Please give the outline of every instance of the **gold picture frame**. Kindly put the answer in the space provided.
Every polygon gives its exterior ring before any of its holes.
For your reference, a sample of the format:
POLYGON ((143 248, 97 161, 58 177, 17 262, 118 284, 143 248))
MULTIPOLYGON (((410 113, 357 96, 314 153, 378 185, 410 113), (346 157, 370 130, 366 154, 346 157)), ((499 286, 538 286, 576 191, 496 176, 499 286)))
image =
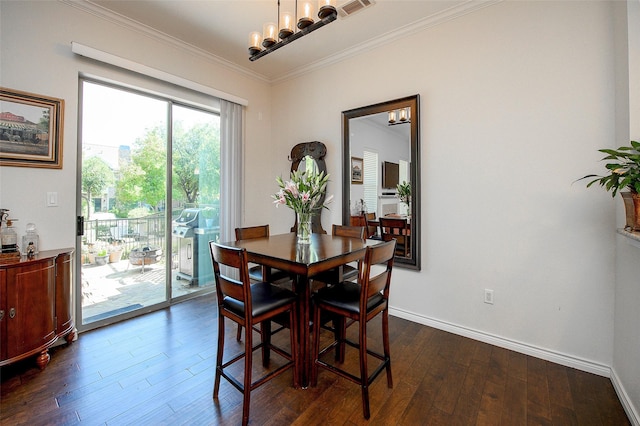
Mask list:
POLYGON ((351 184, 363 184, 363 159, 356 157, 351 157, 351 184))
POLYGON ((62 143, 64 100, 6 88, 0 87, 0 166, 28 167, 62 169, 62 143))

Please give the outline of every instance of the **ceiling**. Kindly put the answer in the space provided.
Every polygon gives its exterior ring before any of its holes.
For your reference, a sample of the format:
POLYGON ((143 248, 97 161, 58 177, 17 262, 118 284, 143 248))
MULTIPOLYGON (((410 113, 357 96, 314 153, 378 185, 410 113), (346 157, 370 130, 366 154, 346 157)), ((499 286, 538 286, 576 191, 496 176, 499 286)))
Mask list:
MULTIPOLYGON (((493 3, 499 0, 375 0, 373 5, 348 16, 338 16, 337 20, 254 62, 249 61, 248 46, 248 36, 251 31, 262 31, 263 22, 276 21, 278 0, 66 0, 74 6, 89 9, 94 13, 120 22, 213 58, 237 70, 271 82, 282 80, 384 43, 390 42, 420 30, 493 3)), ((281 0, 281 9, 293 9, 295 0, 281 0)), ((337 7, 345 4, 349 0, 337 0, 337 7)))

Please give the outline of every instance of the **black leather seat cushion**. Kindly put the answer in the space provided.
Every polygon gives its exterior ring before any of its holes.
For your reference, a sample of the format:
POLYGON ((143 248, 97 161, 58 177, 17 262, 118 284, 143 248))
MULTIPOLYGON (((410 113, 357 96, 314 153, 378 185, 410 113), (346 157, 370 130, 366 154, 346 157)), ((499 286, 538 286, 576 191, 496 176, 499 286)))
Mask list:
MULTIPOLYGON (((250 286, 252 298, 253 316, 257 316, 292 302, 295 300, 295 294, 290 291, 266 282, 258 282, 250 286)), ((241 316, 244 316, 244 303, 236 299, 226 296, 223 300, 223 306, 227 309, 241 316)))
MULTIPOLYGON (((272 282, 283 280, 289 278, 289 274, 286 272, 278 269, 272 268, 271 271, 271 275, 269 279, 272 282)), ((262 276, 262 268, 260 265, 249 268, 249 275, 251 280, 256 281, 262 281, 263 277, 262 276)))
MULTIPOLYGON (((361 287, 358 283, 346 281, 340 284, 330 287, 326 287, 318 291, 315 296, 315 300, 353 313, 358 313, 361 287)), ((367 302, 367 310, 370 310, 385 302, 381 293, 377 293, 371 296, 367 302)))
MULTIPOLYGON (((323 272, 312 277, 312 279, 323 282, 327 284, 334 284, 338 282, 338 273, 337 269, 333 269, 328 271, 323 272)), ((346 264, 348 265, 343 265, 343 279, 344 281, 357 279, 358 270, 356 267, 346 264)))

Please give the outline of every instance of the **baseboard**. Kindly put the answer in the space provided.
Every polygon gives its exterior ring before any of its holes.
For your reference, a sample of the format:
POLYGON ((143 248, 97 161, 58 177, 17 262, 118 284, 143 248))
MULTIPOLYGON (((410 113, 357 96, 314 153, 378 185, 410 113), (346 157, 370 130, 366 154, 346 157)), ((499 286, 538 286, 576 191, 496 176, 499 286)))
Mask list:
POLYGON ((606 377, 611 377, 611 370, 610 366, 603 364, 548 350, 487 333, 439 320, 427 317, 396 308, 390 307, 390 314, 397 317, 476 340, 521 353, 569 367, 606 377))
POLYGON ((640 415, 637 410, 634 406, 632 401, 618 377, 614 368, 611 368, 611 380, 615 390, 631 424, 635 426, 640 426, 640 415))

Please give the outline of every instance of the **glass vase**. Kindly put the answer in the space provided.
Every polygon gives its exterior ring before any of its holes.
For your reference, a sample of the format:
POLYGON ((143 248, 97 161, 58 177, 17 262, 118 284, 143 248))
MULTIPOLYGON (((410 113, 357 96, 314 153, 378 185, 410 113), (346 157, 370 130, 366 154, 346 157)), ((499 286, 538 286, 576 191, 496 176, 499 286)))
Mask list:
POLYGON ((297 213, 297 244, 311 244, 312 224, 312 213, 297 213))

